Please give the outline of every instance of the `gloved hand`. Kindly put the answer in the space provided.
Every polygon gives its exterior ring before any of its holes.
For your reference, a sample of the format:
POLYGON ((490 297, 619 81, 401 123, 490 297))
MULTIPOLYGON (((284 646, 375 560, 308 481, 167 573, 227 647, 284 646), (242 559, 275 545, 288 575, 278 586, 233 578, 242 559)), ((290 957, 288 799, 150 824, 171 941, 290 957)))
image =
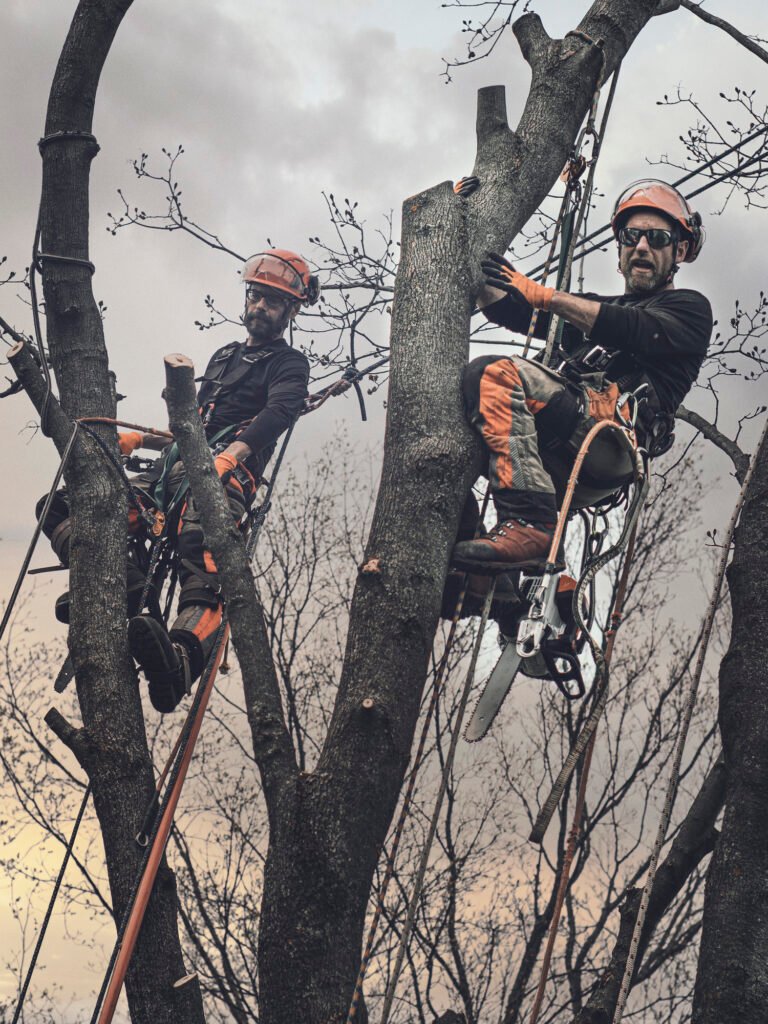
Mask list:
POLYGON ((142 446, 144 439, 144 434, 139 431, 132 431, 124 433, 119 433, 118 437, 118 441, 121 454, 126 457, 131 455, 135 449, 142 446))
POLYGON ((479 178, 475 176, 461 177, 454 185, 453 188, 454 192, 462 198, 467 198, 475 192, 479 188, 481 183, 479 178))
POLYGON ((523 301, 531 307, 545 310, 549 310, 551 302, 555 289, 539 284, 515 270, 512 264, 502 256, 494 253, 489 253, 487 258, 481 262, 481 267, 485 275, 487 284, 491 287, 503 290, 519 301, 523 301))
POLYGON ((215 457, 214 466, 224 486, 232 485, 249 500, 256 491, 256 483, 253 476, 244 463, 238 460, 232 453, 225 451, 215 457))
POLYGON ((237 467, 238 461, 235 456, 225 451, 215 456, 214 461, 214 465, 217 472, 223 483, 227 483, 232 474, 237 467))

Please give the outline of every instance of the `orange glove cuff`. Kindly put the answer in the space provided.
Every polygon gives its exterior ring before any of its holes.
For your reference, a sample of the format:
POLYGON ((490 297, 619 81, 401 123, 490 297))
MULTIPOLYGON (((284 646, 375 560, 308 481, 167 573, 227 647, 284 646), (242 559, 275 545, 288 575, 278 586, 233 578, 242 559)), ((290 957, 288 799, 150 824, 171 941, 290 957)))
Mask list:
POLYGON ((223 476, 227 473, 234 471, 237 467, 238 461, 235 456, 230 453, 223 452, 215 457, 214 464, 219 477, 223 476))
POLYGON ((124 433, 119 433, 118 438, 119 446, 121 454, 125 456, 130 456, 134 450, 142 445, 144 440, 144 433, 137 431, 132 431, 124 433))
POLYGON ((515 270, 507 267, 502 267, 501 272, 511 285, 520 292, 532 307, 548 311, 555 291, 554 288, 541 285, 515 270))

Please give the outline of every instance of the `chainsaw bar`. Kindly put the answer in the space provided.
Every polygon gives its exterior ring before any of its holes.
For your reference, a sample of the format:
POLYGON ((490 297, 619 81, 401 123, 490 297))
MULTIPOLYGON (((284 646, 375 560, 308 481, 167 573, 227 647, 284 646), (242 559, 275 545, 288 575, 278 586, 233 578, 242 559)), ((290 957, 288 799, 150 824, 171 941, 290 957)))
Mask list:
POLYGON ((516 644, 513 640, 507 642, 498 659, 479 698, 465 732, 465 739, 469 742, 477 742, 486 735, 497 715, 518 671, 522 659, 516 648, 516 644))

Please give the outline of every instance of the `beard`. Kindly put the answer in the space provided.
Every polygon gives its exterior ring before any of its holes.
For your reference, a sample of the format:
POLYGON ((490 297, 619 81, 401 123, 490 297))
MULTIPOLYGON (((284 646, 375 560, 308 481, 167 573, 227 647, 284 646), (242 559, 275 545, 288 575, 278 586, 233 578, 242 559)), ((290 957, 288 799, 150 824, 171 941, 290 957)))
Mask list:
POLYGON ((254 312, 244 314, 243 322, 250 337, 255 341, 265 342, 270 341, 279 336, 282 332, 276 324, 270 319, 262 314, 254 312))
POLYGON ((649 294, 657 290, 664 285, 669 274, 669 268, 661 268, 657 269, 647 262, 642 265, 647 268, 647 272, 638 272, 635 264, 631 263, 622 271, 626 284, 627 290, 634 294, 649 294))

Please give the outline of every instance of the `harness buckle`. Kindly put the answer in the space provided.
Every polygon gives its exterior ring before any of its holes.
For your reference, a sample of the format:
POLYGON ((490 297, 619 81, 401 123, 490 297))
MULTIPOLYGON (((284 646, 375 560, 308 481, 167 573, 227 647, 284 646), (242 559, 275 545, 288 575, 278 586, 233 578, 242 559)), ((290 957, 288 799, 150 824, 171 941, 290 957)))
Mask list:
POLYGON ((613 353, 609 353, 606 349, 599 345, 596 345, 587 353, 581 361, 583 365, 594 371, 600 371, 606 368, 610 361, 613 357, 613 353))

